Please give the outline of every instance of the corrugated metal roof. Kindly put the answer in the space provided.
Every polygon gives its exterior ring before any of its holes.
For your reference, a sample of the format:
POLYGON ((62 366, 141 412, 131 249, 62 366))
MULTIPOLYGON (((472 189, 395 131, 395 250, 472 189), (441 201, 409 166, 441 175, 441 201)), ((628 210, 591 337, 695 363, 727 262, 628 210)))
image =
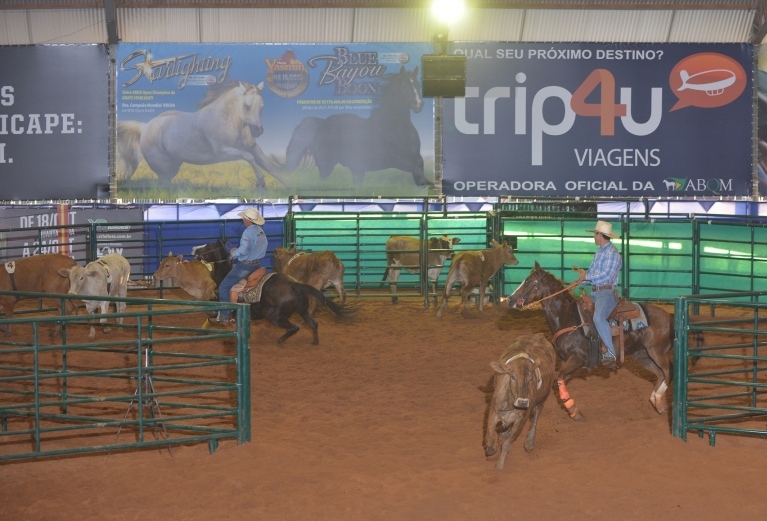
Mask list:
MULTIPOLYGON (((436 25, 425 1, 350 1, 302 2, 298 0, 113 0, 116 9, 107 11, 103 1, 91 2, 80 0, 3 0, 0 16, 0 45, 48 43, 103 43, 108 41, 107 28, 114 31, 114 41, 133 42, 229 42, 294 43, 412 41, 431 41, 436 25), (58 9, 7 10, 8 5, 58 5, 58 9), (395 4, 412 6, 399 8, 365 6, 395 4), (104 14, 110 12, 117 23, 107 24, 104 14), (73 7, 98 3, 98 7, 73 7), (302 3, 303 8, 286 7, 302 3), (124 8, 125 4, 145 7, 124 8), (356 8, 339 8, 351 4, 356 8)), ((594 0, 590 1, 559 0, 515 2, 508 0, 466 0, 472 3, 464 19, 450 28, 450 40, 455 41, 520 41, 543 42, 583 41, 638 42, 750 42, 754 28, 763 25, 765 0, 760 0, 760 10, 755 9, 753 0, 697 0, 664 1, 594 0), (476 5, 501 5, 505 8, 483 8, 476 5)))
MULTIPOLYGON (((715 9, 720 10, 735 9, 756 10, 759 0, 570 0, 467 0, 467 4, 477 8, 512 9, 629 9, 633 10, 646 9, 676 10, 687 9, 715 9)), ((429 0, 112 0, 116 8, 182 8, 186 7, 209 8, 240 8, 244 7, 271 8, 350 8, 420 8, 429 4, 429 0)), ((0 9, 45 9, 68 8, 99 8, 104 6, 104 0, 3 0, 0 4, 0 9)))

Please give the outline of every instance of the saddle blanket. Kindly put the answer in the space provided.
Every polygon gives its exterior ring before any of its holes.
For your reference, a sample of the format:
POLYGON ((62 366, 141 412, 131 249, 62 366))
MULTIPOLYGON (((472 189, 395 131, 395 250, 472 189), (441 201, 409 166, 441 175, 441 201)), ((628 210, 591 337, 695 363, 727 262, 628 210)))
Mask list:
MULTIPOLYGON (((648 326, 648 321, 645 313, 643 307, 636 303, 632 303, 635 307, 639 314, 639 316, 628 320, 624 320, 622 325, 624 332, 630 332, 639 330, 644 328, 648 326)), ((618 321, 612 320, 610 323, 611 326, 619 326, 618 321)))
POLYGON ((247 287, 247 279, 243 279, 238 283, 232 287, 232 291, 241 294, 242 300, 249 303, 255 303, 260 302, 261 295, 263 286, 267 280, 268 280, 276 273, 272 272, 264 275, 255 286, 247 287))
MULTIPOLYGON (((622 325, 624 332, 630 332, 642 329, 648 326, 648 321, 643 308, 638 304, 632 302, 631 304, 635 307, 638 312, 639 316, 628 320, 624 320, 622 325)), ((581 313, 581 321, 585 324, 583 328, 586 337, 591 335, 590 327, 581 313)), ((618 327, 618 321, 612 320, 609 324, 614 327, 618 327)), ((581 311, 579 307, 579 313, 581 311)))

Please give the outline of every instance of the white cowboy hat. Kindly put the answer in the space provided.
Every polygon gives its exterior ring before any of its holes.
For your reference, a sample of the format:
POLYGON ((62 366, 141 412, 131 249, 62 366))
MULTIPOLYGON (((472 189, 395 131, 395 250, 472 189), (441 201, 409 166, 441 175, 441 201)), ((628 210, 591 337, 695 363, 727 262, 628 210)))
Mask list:
POLYGON ((264 224, 265 220, 258 210, 252 207, 251 207, 237 214, 241 218, 248 220, 258 225, 264 224))
POLYGON ((619 235, 612 233, 612 226, 610 223, 603 221, 598 221, 594 229, 586 229, 587 232, 599 233, 608 236, 612 238, 618 238, 619 235))

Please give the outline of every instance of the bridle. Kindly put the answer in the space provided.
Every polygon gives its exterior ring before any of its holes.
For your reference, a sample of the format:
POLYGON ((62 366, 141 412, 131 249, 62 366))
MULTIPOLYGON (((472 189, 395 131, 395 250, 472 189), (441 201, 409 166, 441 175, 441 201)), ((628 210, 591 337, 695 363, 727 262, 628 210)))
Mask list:
MULTIPOLYGON (((577 280, 562 289, 523 306, 522 309, 527 309, 544 301, 571 290, 579 285, 579 281, 577 280)), ((551 341, 553 345, 559 337, 572 332, 585 326, 585 322, 577 325, 568 327, 557 331, 554 334, 551 341)), ((540 281, 538 274, 536 274, 536 278, 532 282, 531 286, 520 297, 525 300, 526 295, 536 287, 540 281)))
MULTIPOLYGON (((574 288, 578 286, 579 282, 575 281, 562 289, 558 291, 524 305, 521 309, 527 309, 544 301, 554 297, 558 295, 569 291, 574 288)), ((526 296, 537 286, 540 281, 538 274, 537 273, 535 278, 530 286, 521 297, 524 300, 526 300, 526 296)))

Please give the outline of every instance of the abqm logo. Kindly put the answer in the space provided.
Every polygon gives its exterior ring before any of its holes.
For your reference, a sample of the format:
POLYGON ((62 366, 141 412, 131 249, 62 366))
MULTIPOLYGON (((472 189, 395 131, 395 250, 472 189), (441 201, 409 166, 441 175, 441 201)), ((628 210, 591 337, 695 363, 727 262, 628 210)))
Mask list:
POLYGON ((700 178, 695 179, 687 178, 677 178, 669 177, 663 181, 668 192, 694 192, 700 194, 708 193, 716 195, 732 191, 732 179, 722 179, 712 178, 708 179, 700 178))

